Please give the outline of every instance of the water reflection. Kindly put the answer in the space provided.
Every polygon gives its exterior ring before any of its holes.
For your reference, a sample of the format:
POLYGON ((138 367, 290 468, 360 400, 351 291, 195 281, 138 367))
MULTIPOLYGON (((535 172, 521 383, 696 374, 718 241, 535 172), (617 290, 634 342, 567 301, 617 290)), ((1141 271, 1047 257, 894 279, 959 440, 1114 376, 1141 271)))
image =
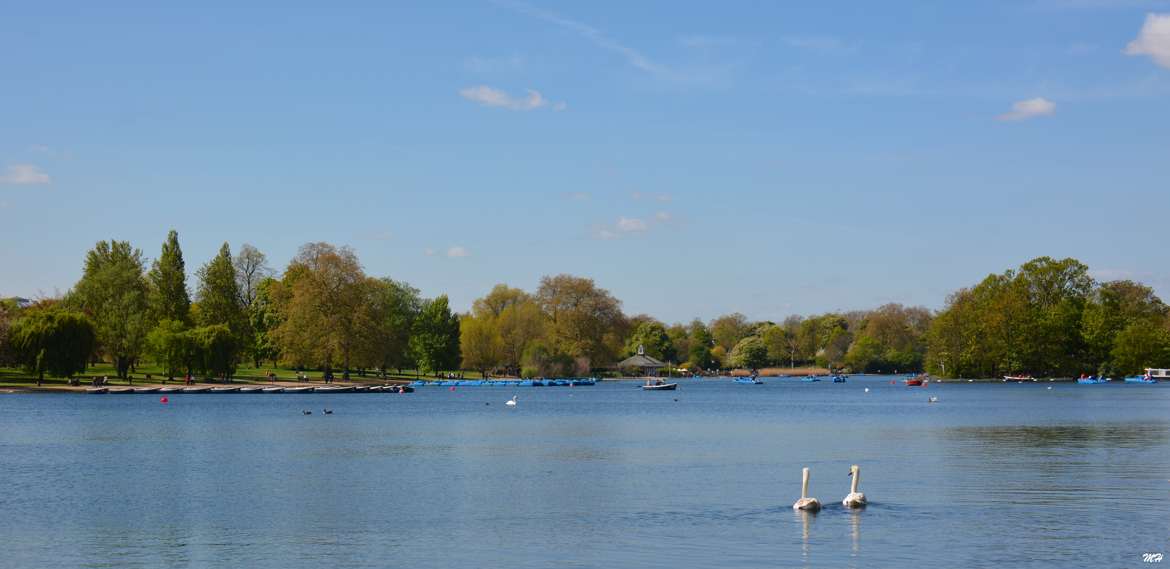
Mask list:
POLYGON ((855 509, 850 511, 851 546, 852 554, 856 557, 860 552, 860 538, 861 510, 859 509, 855 509))
POLYGON ((1145 424, 1120 423, 1112 424, 1029 426, 1005 426, 957 427, 945 429, 944 436, 962 441, 989 443, 1001 448, 1024 449, 1113 447, 1118 448, 1140 448, 1164 445, 1170 438, 1170 423, 1151 423, 1145 424))

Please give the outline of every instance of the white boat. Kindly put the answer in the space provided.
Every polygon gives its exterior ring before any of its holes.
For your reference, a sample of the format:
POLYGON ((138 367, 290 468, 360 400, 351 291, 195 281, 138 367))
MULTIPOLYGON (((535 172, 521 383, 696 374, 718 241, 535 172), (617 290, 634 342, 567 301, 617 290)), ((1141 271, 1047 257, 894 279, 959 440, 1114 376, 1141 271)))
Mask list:
POLYGON ((679 384, 675 383, 666 383, 663 379, 652 380, 648 379, 645 384, 641 386, 641 389, 646 390, 676 390, 679 384))
POLYGON ((261 393, 264 388, 256 386, 250 387, 241 387, 239 390, 240 393, 261 393))
POLYGON ((212 393, 235 393, 240 391, 242 389, 239 387, 215 387, 210 389, 212 393))
POLYGON ((266 387, 262 389, 262 392, 266 394, 275 393, 284 393, 286 390, 286 388, 280 387, 266 387))
POLYGON ((170 386, 166 387, 159 388, 158 393, 175 393, 182 392, 184 388, 176 386, 170 386))
POLYGON ((186 387, 181 391, 184 393, 206 393, 210 392, 211 388, 209 387, 186 387))
POLYGON ((160 388, 156 387, 138 387, 133 389, 133 392, 137 394, 143 394, 156 393, 160 391, 160 388))
POLYGON ((304 387, 289 387, 283 388, 283 393, 310 393, 314 392, 315 388, 311 386, 304 387))

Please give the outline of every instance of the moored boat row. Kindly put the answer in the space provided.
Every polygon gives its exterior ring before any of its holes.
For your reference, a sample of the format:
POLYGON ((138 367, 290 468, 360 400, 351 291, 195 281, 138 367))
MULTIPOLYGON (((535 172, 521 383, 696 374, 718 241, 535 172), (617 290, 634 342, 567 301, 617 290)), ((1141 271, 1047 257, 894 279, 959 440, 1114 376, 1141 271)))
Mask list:
POLYGON ((544 386, 591 386, 596 384, 596 378, 551 378, 545 379, 503 380, 416 380, 409 385, 416 387, 487 387, 510 386, 535 387, 544 386))
POLYGON ((299 386, 291 387, 251 385, 247 386, 228 386, 218 387, 198 386, 180 387, 176 386, 162 387, 144 387, 140 388, 124 387, 98 387, 86 389, 85 393, 96 394, 149 394, 153 393, 172 394, 202 394, 206 393, 223 394, 270 394, 285 393, 289 394, 320 393, 412 393, 415 389, 408 385, 356 386, 299 386))

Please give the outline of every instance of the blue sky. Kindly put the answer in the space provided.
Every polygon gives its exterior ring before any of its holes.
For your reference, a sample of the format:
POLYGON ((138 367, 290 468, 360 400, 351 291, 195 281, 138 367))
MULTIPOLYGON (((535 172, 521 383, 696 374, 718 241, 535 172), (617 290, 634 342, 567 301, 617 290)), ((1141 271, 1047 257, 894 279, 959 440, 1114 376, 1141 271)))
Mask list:
POLYGON ((1170 254, 1164 244, 1170 206, 1170 1, 1022 0, 1011 2, 845 2, 347 3, 341 6, 301 3, 2 2, 0 109, 0 295, 38 296, 66 290, 79 278, 84 252, 99 239, 127 239, 154 257, 168 229, 177 229, 192 273, 224 242, 255 244, 282 268, 302 243, 319 240, 354 246, 370 274, 409 281, 429 296, 447 292, 460 310, 500 281, 532 290, 542 275, 566 272, 592 277, 624 301, 625 310, 675 321, 739 311, 757 319, 900 302, 940 308, 949 292, 1039 255, 1079 257, 1102 278, 1136 278, 1170 297, 1170 254))

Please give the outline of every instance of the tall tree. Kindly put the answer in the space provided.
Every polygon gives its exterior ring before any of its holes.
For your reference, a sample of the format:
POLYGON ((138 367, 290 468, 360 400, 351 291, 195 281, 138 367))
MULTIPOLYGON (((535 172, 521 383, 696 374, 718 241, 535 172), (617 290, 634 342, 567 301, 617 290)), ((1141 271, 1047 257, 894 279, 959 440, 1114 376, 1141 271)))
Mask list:
POLYGON ((703 321, 696 319, 690 325, 690 341, 689 363, 694 369, 703 370, 715 367, 719 363, 713 353, 714 340, 703 321))
POLYGON ((637 353, 638 347, 642 346, 646 354, 662 361, 673 362, 677 360, 675 348, 665 328, 660 322, 648 320, 639 323, 627 342, 625 350, 626 355, 632 355, 637 353))
POLYGON ((420 370, 430 373, 438 371, 455 369, 460 363, 460 323, 458 317, 451 313, 446 295, 442 295, 426 303, 414 321, 410 343, 411 350, 420 370))
POLYGON ((547 319, 540 307, 535 301, 530 298, 520 302, 511 304, 502 309, 495 321, 501 340, 504 364, 510 373, 519 374, 525 351, 540 338, 544 336, 547 326, 547 319))
POLYGON ((369 319, 370 312, 364 308, 371 298, 370 286, 355 253, 348 247, 339 248, 327 243, 309 243, 302 247, 285 272, 279 297, 283 320, 277 330, 283 352, 295 362, 321 364, 328 372, 336 363, 341 363, 348 379, 352 357, 362 341, 363 327, 371 325, 369 319))
POLYGON ((543 277, 535 297, 549 319, 549 332, 555 349, 572 357, 582 359, 586 367, 593 365, 612 363, 620 346, 620 331, 626 326, 619 302, 607 290, 597 287, 594 280, 564 274, 543 277))
POLYGON ((204 326, 223 324, 239 337, 243 337, 247 330, 247 319, 240 302, 240 297, 233 260, 229 244, 225 242, 221 247, 218 254, 198 271, 199 285, 197 293, 199 323, 204 326))
POLYGON ((273 275, 273 270, 268 265, 267 258, 265 254, 250 244, 245 243, 237 253, 233 260, 239 304, 247 311, 260 293, 260 284, 273 275))
POLYGON ((162 245, 159 257, 154 261, 148 276, 150 287, 150 306, 156 320, 173 320, 184 323, 190 323, 191 302, 186 282, 185 263, 176 230, 171 230, 162 245))
POLYGON ((127 378, 131 366, 144 350, 146 336, 150 328, 148 313, 148 287, 145 277, 141 251, 122 241, 101 241, 87 254, 82 278, 66 300, 67 305, 76 307, 89 316, 95 327, 99 348, 113 361, 118 378, 127 378))

